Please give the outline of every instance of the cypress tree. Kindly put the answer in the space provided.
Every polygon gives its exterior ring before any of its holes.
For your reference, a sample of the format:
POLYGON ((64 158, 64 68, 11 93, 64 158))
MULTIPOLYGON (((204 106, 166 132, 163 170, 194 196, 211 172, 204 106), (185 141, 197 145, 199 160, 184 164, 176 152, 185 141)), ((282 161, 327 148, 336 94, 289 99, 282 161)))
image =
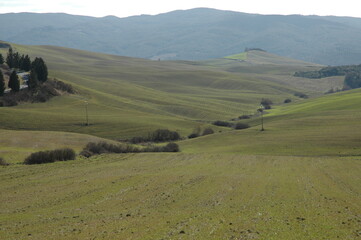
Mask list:
POLYGON ((3 96, 4 95, 5 87, 5 82, 1 69, 0 72, 0 96, 3 96))
POLYGON ((13 51, 11 47, 10 47, 8 51, 7 58, 6 57, 6 62, 9 67, 9 68, 13 68, 14 66, 14 60, 13 51))
POLYGON ((23 65, 25 57, 24 54, 22 54, 19 59, 18 68, 21 70, 23 70, 23 65))
POLYGON ((10 76, 9 83, 8 82, 8 87, 14 92, 19 92, 20 88, 20 82, 17 74, 14 70, 10 76))
POLYGON ((20 68, 20 64, 21 58, 20 54, 18 52, 14 52, 16 53, 13 53, 13 67, 16 68, 20 68))
POLYGON ((31 71, 35 71, 37 75, 39 82, 45 82, 47 80, 48 74, 47 66, 46 65, 42 58, 34 58, 36 59, 32 62, 31 71))
POLYGON ((4 58, 0 52, 0 64, 4 64, 4 58))
POLYGON ((25 56, 24 57, 22 63, 21 69, 25 71, 30 71, 31 67, 31 61, 29 56, 27 55, 25 56))

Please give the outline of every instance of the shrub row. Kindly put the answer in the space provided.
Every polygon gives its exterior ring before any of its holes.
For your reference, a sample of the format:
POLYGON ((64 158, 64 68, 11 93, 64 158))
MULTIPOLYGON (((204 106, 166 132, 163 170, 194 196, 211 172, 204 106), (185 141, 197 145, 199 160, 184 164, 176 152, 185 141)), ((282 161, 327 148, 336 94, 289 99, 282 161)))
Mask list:
POLYGON ((214 132, 214 130, 212 128, 208 127, 206 128, 205 128, 201 134, 199 132, 190 134, 188 137, 189 138, 195 138, 201 136, 210 135, 208 134, 213 134, 214 132))
POLYGON ((65 149, 60 149, 49 151, 42 151, 33 153, 25 159, 24 163, 27 164, 35 164, 50 163, 58 161, 62 161, 73 160, 75 159, 76 155, 73 149, 67 148, 63 148, 65 149))
POLYGON ((141 151, 137 148, 130 145, 118 145, 105 142, 89 142, 85 147, 80 154, 81 155, 87 157, 94 155, 106 153, 130 153, 139 152, 141 151))
POLYGON ((174 143, 168 143, 167 145, 163 146, 151 146, 141 150, 143 151, 141 152, 179 152, 180 150, 178 144, 174 143))
POLYGON ((148 137, 134 137, 129 141, 134 144, 145 142, 158 142, 175 141, 180 139, 181 138, 178 132, 174 131, 171 131, 167 129, 160 129, 148 134, 148 137))
POLYGON ((216 120, 218 121, 213 122, 213 125, 225 127, 232 127, 233 125, 234 124, 224 121, 216 120))
MULTIPOLYGON (((169 143, 164 146, 151 146, 144 148, 140 148, 129 145, 118 145, 105 142, 99 142, 95 143, 93 142, 89 142, 80 154, 81 155, 86 157, 90 157, 93 155, 107 153, 129 153, 152 152, 179 152, 179 146, 175 143, 169 143)), ((57 161, 61 161, 74 160, 76 157, 75 150, 68 148, 59 149, 48 151, 42 151, 33 153, 24 160, 24 164, 29 164, 27 165, 35 164, 52 163, 57 161)), ((8 165, 3 158, 0 157, 0 165, 4 166, 8 165)))
POLYGON ((129 145, 123 144, 113 144, 105 142, 89 142, 79 155, 81 155, 88 158, 94 155, 106 153, 130 153, 151 152, 179 152, 179 146, 175 143, 168 143, 167 145, 163 146, 151 146, 144 148, 140 148, 129 145))

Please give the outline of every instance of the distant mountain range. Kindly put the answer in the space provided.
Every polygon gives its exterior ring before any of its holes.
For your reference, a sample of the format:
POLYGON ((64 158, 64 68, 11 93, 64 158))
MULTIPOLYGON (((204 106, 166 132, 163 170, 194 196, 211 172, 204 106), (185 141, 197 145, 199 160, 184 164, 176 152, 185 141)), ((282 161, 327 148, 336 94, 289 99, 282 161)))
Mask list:
POLYGON ((261 15, 202 8, 188 10, 181 10, 153 16, 145 15, 123 18, 119 18, 112 16, 98 18, 55 13, 44 14, 28 13, 18 13, 0 14, 0 40, 22 44, 39 45, 54 45, 119 55, 153 59, 172 59, 195 60, 217 58, 241 52, 246 48, 260 48, 279 55, 327 65, 361 64, 361 18, 308 16, 294 15, 261 15))

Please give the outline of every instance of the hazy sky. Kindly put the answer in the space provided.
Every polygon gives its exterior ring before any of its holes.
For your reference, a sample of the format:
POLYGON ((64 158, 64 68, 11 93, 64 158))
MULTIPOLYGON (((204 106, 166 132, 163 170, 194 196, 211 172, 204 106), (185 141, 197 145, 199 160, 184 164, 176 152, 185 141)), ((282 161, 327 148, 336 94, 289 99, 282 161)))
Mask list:
POLYGON ((199 7, 204 7, 250 13, 271 14, 329 15, 361 17, 361 11, 359 7, 359 0, 265 0, 181 0, 177 1, 167 0, 131 0, 127 1, 117 0, 27 0, 0 0, 0 13, 19 12, 63 12, 71 14, 93 16, 100 17, 108 15, 113 15, 121 17, 144 14, 150 14, 152 15, 180 9, 189 9, 199 7))

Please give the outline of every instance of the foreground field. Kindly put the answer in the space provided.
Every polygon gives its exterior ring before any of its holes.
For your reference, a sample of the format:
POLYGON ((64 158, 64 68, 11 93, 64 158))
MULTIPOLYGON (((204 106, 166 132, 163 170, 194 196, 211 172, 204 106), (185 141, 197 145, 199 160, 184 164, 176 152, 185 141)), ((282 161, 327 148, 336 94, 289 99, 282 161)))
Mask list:
POLYGON ((105 141, 111 142, 112 141, 89 135, 62 132, 42 131, 24 131, 6 130, 0 129, 0 157, 4 158, 7 163, 11 164, 22 163, 25 158, 32 153, 38 151, 51 150, 59 148, 71 148, 78 152, 80 152, 88 142, 92 142, 105 141))
POLYGON ((16 165, 0 169, 1 208, 0 213, 0 239, 177 239, 357 239, 361 237, 360 158, 249 156, 226 154, 139 154, 137 155, 103 155, 91 159, 25 167, 16 165))

